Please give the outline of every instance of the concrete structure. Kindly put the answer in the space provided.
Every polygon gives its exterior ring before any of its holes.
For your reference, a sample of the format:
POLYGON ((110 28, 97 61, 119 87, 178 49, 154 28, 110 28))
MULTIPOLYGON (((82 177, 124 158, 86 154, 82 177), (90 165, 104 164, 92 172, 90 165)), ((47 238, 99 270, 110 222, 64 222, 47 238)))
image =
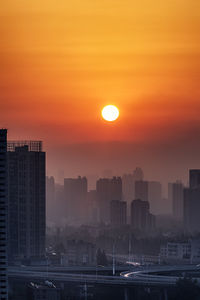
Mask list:
POLYGON ((141 180, 139 181, 135 181, 135 199, 141 199, 143 201, 148 201, 148 182, 146 181, 141 180))
POLYGON ((16 260, 31 259, 41 259, 45 253, 45 235, 46 227, 45 204, 45 152, 42 152, 42 142, 21 141, 23 142, 8 142, 8 149, 8 198, 9 212, 8 216, 9 230, 9 260, 12 262, 16 260))
POLYGON ((56 221, 57 208, 57 204, 55 200, 55 181, 53 176, 46 176, 46 210, 47 222, 51 223, 56 221))
POLYGON ((134 200, 133 200, 131 204, 131 224, 134 229, 137 229, 143 231, 150 231, 154 229, 155 227, 155 216, 149 213, 149 202, 138 199, 134 200))
POLYGON ((199 263, 200 261, 200 240, 198 239, 189 239, 188 241, 182 242, 168 242, 160 247, 160 256, 161 260, 163 260, 167 262, 174 261, 194 263, 199 263))
POLYGON ((182 182, 177 180, 175 183, 169 183, 170 195, 172 203, 172 209, 173 217, 177 220, 183 222, 183 191, 184 187, 182 183, 180 183, 182 182))
POLYGON ((172 260, 183 260, 185 259, 190 260, 191 254, 191 244, 188 242, 169 242, 165 245, 162 245, 160 249, 160 255, 161 259, 172 260))
POLYGON ((64 195, 67 208, 66 214, 67 216, 67 220, 71 223, 77 224, 81 224, 86 221, 87 217, 87 190, 88 192, 87 183, 87 178, 85 177, 80 177, 80 176, 77 178, 65 178, 64 181, 64 195))
POLYGON ((61 289, 55 285, 55 284, 48 280, 45 280, 47 281, 36 283, 31 281, 28 287, 28 299, 31 300, 60 300, 61 298, 61 289))
POLYGON ((142 181, 144 179, 144 175, 143 170, 139 167, 135 167, 137 168, 133 171, 134 181, 142 181))
POLYGON ((162 186, 160 182, 154 181, 149 181, 148 184, 148 200, 150 204, 150 210, 152 214, 157 215, 163 213, 162 198, 162 186))
POLYGON ((87 194, 87 217, 88 223, 92 224, 96 224, 98 221, 98 216, 97 199, 97 194, 96 190, 89 190, 87 194))
POLYGON ((189 172, 189 187, 192 188, 200 188, 200 170, 198 169, 191 169, 189 172))
POLYGON ((200 170, 190 170, 189 177, 189 188, 184 189, 184 224, 185 230, 192 233, 196 233, 200 232, 200 219, 199 215, 200 207, 200 170))
POLYGON ((119 227, 127 224, 127 204, 125 201, 113 200, 110 203, 110 222, 112 226, 114 226, 119 227))
POLYGON ((7 194, 7 140, 7 130, 5 129, 1 129, 0 132, 0 300, 4 300, 8 299, 8 292, 7 269, 7 239, 8 241, 7 232, 7 223, 8 225, 7 218, 8 209, 7 194))
POLYGON ((114 177, 111 179, 105 178, 101 178, 97 181, 96 185, 97 197, 98 206, 99 214, 99 221, 103 223, 109 223, 110 219, 110 202, 113 200, 117 200, 121 201, 122 199, 122 182, 121 177, 114 177))

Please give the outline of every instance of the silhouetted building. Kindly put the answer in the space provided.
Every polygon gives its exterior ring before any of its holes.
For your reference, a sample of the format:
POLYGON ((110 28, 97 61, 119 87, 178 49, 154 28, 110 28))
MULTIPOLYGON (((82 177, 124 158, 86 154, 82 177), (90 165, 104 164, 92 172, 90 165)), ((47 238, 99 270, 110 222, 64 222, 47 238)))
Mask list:
POLYGON ((67 206, 67 211, 66 213, 69 221, 72 222, 79 224, 85 221, 86 220, 86 216, 87 210, 86 212, 87 206, 87 178, 85 177, 80 177, 76 178, 65 178, 64 181, 64 191, 65 199, 67 206))
POLYGON ((184 191, 184 225, 186 230, 190 232, 200 232, 200 219, 199 215, 200 209, 200 170, 190 170, 189 177, 190 175, 189 182, 189 188, 185 188, 184 191))
POLYGON ((55 218, 57 213, 57 205, 55 199, 55 181, 53 176, 49 177, 50 176, 46 176, 46 210, 47 222, 55 222, 55 218))
POLYGON ((189 172, 189 187, 192 188, 200 188, 200 170, 198 169, 191 169, 189 172))
POLYGON ((139 181, 135 181, 135 199, 140 199, 144 201, 148 201, 148 182, 146 181, 141 180, 139 181))
POLYGON ((126 225, 127 221, 127 203, 124 201, 116 200, 112 200, 110 203, 110 222, 112 226, 116 226, 120 227, 121 226, 126 225))
POLYGON ((183 184, 179 181, 174 182, 176 183, 172 183, 172 205, 173 217, 177 220, 182 222, 183 220, 183 184))
POLYGON ((162 203, 162 186, 160 182, 153 181, 149 181, 148 184, 148 200, 150 204, 150 209, 151 213, 157 215, 163 212, 162 203))
POLYGON ((172 215, 173 213, 173 209, 172 211, 173 203, 172 205, 173 201, 173 183, 168 183, 168 198, 165 200, 167 200, 166 204, 168 213, 172 215))
POLYGON ((105 223, 109 223, 110 219, 110 201, 113 200, 122 200, 122 182, 121 177, 114 177, 111 179, 105 178, 101 178, 97 181, 96 185, 97 197, 98 206, 99 214, 99 221, 105 223))
POLYGON ((138 229, 142 231, 147 231, 151 230, 155 228, 155 216, 149 213, 149 202, 138 199, 134 200, 133 200, 131 204, 131 224, 134 229, 138 229))
POLYGON ((135 184, 134 175, 132 174, 124 174, 122 177, 122 195, 123 193, 122 199, 127 202, 127 215, 130 216, 130 205, 132 200, 135 199, 135 184))
POLYGON ((26 142, 8 142, 8 193, 9 215, 9 258, 11 261, 17 259, 42 258, 45 253, 45 238, 46 224, 45 201, 45 152, 42 152, 42 142, 26 142))
POLYGON ((1 129, 0 132, 0 299, 4 300, 9 298, 8 297, 8 292, 7 269, 7 244, 8 239, 7 234, 8 225, 7 218, 8 209, 7 194, 7 153, 6 155, 7 149, 7 130, 5 129, 1 129))
POLYGON ((46 280, 46 281, 38 283, 32 282, 29 284, 28 289, 28 299, 31 300, 60 300, 61 298, 61 289, 55 285, 55 284, 48 280, 46 280))
MULTIPOLYGON (((55 193, 56 211, 56 216, 54 217, 56 224, 60 226, 60 225, 64 225, 66 224, 67 216, 67 205, 65 199, 64 192, 64 182, 63 183, 63 184, 55 183, 55 193)), ((63 180, 64 181, 64 178, 63 180)))
POLYGON ((93 223, 93 224, 98 222, 98 216, 97 199, 97 194, 96 190, 89 190, 87 194, 87 218, 89 223, 93 223))
POLYGON ((137 168, 133 171, 134 181, 142 181, 144 178, 144 174, 141 168, 139 167, 135 167, 137 168))

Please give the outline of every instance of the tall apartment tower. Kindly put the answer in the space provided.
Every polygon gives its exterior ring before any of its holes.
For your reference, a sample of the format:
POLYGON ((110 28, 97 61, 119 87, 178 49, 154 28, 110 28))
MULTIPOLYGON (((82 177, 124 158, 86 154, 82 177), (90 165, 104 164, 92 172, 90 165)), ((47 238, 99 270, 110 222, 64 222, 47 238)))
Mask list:
POLYGON ((9 220, 9 261, 28 259, 41 259, 45 254, 45 232, 46 228, 45 199, 45 152, 42 152, 42 142, 36 141, 21 141, 17 142, 8 142, 8 198, 9 212, 8 216, 9 220))
POLYGON ((78 176, 78 178, 65 178, 64 181, 64 195, 66 203, 67 210, 66 213, 67 216, 69 221, 75 223, 80 224, 84 222, 86 218, 87 208, 86 206, 87 202, 87 193, 88 189, 87 184, 87 178, 85 177, 78 176))
POLYGON ((147 231, 151 230, 155 228, 155 216, 149 213, 149 202, 138 199, 134 200, 133 200, 131 204, 131 224, 134 229, 138 229, 142 231, 147 231))
POLYGON ((4 300, 8 299, 8 293, 7 270, 7 223, 8 225, 7 218, 7 213, 8 209, 7 200, 7 153, 6 155, 7 149, 7 130, 5 129, 1 129, 0 132, 0 300, 4 300))
POLYGON ((127 224, 127 203, 124 201, 116 200, 112 200, 110 203, 110 222, 112 226, 116 226, 119 227, 127 224))
POLYGON ((171 190, 172 188, 172 207, 173 217, 177 220, 182 222, 183 220, 183 188, 184 190, 183 184, 179 181, 174 182, 176 183, 172 183, 171 190))
POLYGON ((200 170, 193 170, 195 169, 189 171, 189 188, 185 188, 184 191, 184 225, 186 230, 192 233, 194 232, 199 234, 200 230, 200 220, 199 216, 200 208, 200 170))
POLYGON ((96 185, 97 197, 98 206, 99 214, 99 221, 103 223, 109 223, 110 219, 110 202, 113 200, 117 200, 121 201, 122 199, 122 181, 121 177, 113 177, 112 179, 108 178, 101 178, 97 181, 96 185))
POLYGON ((161 213, 162 213, 163 208, 162 203, 162 186, 160 182, 154 181, 149 181, 148 184, 148 200, 150 204, 150 209, 151 213, 157 215, 161 213))
POLYGON ((147 181, 139 180, 140 181, 135 181, 135 199, 140 199, 144 201, 148 201, 148 183, 147 181))

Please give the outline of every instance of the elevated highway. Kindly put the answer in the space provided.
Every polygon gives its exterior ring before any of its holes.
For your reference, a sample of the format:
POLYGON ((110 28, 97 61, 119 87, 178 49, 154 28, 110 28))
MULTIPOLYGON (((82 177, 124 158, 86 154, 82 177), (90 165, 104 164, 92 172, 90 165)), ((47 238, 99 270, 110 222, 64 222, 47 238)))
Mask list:
MULTIPOLYGON (((96 271, 96 274, 83 274, 84 269, 88 268, 75 268, 77 273, 74 273, 74 268, 53 268, 44 270, 38 269, 34 267, 30 268, 24 267, 10 267, 8 274, 9 278, 13 278, 30 280, 42 280, 46 279, 54 281, 63 282, 75 282, 82 283, 107 285, 130 286, 138 285, 141 286, 159 286, 163 287, 174 286, 179 278, 184 276, 185 272, 196 272, 200 274, 199 267, 190 265, 185 266, 155 266, 139 268, 135 268, 131 271, 121 272, 120 276, 115 276, 99 275, 96 271)), ((200 283, 200 279, 198 276, 194 278, 200 283)))

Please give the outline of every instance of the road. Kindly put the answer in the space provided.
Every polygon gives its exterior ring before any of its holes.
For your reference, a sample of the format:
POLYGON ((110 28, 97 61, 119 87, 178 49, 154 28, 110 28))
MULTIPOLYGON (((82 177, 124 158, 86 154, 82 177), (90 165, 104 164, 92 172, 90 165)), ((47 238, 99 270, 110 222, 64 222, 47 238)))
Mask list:
MULTIPOLYGON (((52 270, 46 270, 41 271, 37 270, 33 267, 29 269, 26 267, 10 267, 7 275, 11 278, 27 278, 31 280, 42 279, 46 279, 54 281, 65 282, 85 282, 93 284, 112 285, 130 286, 134 285, 155 286, 175 286, 176 282, 179 277, 175 276, 157 275, 154 273, 158 272, 162 272, 164 273, 170 271, 179 271, 183 272, 188 271, 196 271, 198 267, 194 266, 153 266, 149 267, 142 268, 136 268, 132 271, 122 272, 120 276, 116 276, 98 275, 98 273, 90 275, 88 274, 81 274, 82 267, 79 274, 71 273, 68 267, 67 270, 62 268, 52 270)), ((199 283, 200 283, 200 279, 197 279, 199 283)), ((71 272, 73 269, 71 267, 71 272)))

